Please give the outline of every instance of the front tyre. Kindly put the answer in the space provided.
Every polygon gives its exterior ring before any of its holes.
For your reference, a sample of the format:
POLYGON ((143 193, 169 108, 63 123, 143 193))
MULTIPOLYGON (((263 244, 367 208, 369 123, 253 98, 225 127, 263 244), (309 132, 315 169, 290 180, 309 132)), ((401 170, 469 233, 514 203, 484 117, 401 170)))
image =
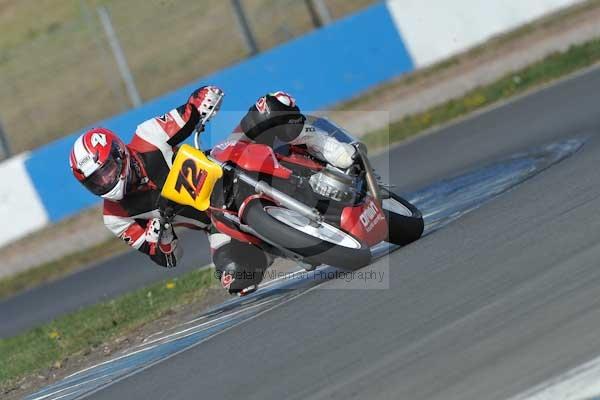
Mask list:
POLYGON ((260 236, 270 242, 285 248, 302 257, 305 262, 315 265, 324 264, 347 270, 355 270, 368 265, 371 261, 371 252, 367 246, 351 235, 328 223, 311 224, 309 219, 291 210, 277 205, 269 200, 257 199, 248 203, 244 211, 243 220, 260 236))
POLYGON ((396 245, 403 246, 415 241, 421 237, 424 229, 424 221, 421 213, 416 207, 406 200, 399 196, 385 189, 382 189, 382 207, 388 223, 389 231, 387 241, 396 245))

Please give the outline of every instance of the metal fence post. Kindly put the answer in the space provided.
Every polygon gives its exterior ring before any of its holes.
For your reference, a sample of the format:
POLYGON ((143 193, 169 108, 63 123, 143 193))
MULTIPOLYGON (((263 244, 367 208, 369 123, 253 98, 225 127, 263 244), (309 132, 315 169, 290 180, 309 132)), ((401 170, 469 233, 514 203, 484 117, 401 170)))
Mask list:
POLYGON ((332 22, 332 17, 329 9, 323 0, 305 0, 307 8, 314 26, 318 28, 324 25, 326 25, 332 22))
POLYGON ((8 139, 5 130, 4 130, 2 122, 0 120, 0 160, 3 160, 9 158, 12 154, 12 153, 8 139))
POLYGON ((238 25, 246 46, 250 55, 254 55, 258 53, 258 47, 242 6, 240 0, 231 0, 231 2, 238 25))
POLYGON ((141 98, 135 84, 133 76, 128 65, 122 48, 113 26, 108 12, 105 7, 101 6, 97 10, 112 51, 116 61, 117 65, 131 101, 134 107, 139 107, 142 103, 141 98))
POLYGON ((107 86, 118 105, 120 110, 125 110, 129 108, 126 90, 123 86, 119 77, 114 74, 114 64, 111 62, 109 50, 107 49, 101 33, 98 24, 88 3, 89 0, 79 0, 81 13, 86 26, 90 33, 97 51, 98 61, 102 66, 102 70, 107 86))

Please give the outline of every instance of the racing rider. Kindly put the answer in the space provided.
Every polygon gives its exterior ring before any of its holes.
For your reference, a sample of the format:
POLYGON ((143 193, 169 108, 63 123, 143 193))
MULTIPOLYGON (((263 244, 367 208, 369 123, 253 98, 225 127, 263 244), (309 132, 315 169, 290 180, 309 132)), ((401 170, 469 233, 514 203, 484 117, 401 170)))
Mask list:
MULTIPOLYGON (((160 236, 160 192, 170 169, 177 147, 196 130, 204 131, 204 124, 218 112, 223 91, 215 86, 204 86, 194 91, 186 103, 161 116, 150 119, 139 125, 131 142, 127 145, 113 132, 105 128, 94 128, 81 135, 74 143, 69 160, 71 169, 76 179, 92 193, 104 198, 103 213, 104 223, 110 231, 136 249, 148 255, 156 263, 164 267, 175 267, 182 254, 182 248, 178 244, 176 231, 183 227, 208 232, 213 262, 222 285, 231 293, 247 294, 255 290, 273 258, 254 245, 235 240, 211 227, 209 214, 187 207, 178 214, 171 225, 160 236)), ((295 144, 304 144, 313 155, 341 168, 347 168, 352 164, 355 148, 314 131, 303 129, 304 118, 292 96, 281 91, 260 97, 250 108, 234 132, 234 136, 272 144, 276 138, 295 144)))

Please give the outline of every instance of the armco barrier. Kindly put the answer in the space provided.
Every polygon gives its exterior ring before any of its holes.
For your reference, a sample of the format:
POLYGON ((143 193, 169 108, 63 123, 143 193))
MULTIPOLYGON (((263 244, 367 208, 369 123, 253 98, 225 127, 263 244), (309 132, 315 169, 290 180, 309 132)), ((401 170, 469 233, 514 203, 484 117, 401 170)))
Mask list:
MULTIPOLYGON (((286 90, 293 94, 303 108, 312 110, 319 109, 351 97, 377 84, 413 69, 413 64, 384 3, 379 3, 360 12, 238 64, 189 84, 175 91, 148 102, 141 107, 96 124, 104 126, 117 132, 126 139, 130 138, 138 123, 148 118, 162 114, 185 101, 194 88, 206 84, 215 84, 223 88, 226 94, 221 114, 211 122, 210 131, 203 135, 207 146, 224 138, 235 126, 244 111, 262 94, 276 90, 286 90)), ((86 193, 73 178, 68 167, 68 156, 72 143, 79 132, 33 151, 25 164, 51 221, 57 221, 97 203, 98 199, 86 193)))

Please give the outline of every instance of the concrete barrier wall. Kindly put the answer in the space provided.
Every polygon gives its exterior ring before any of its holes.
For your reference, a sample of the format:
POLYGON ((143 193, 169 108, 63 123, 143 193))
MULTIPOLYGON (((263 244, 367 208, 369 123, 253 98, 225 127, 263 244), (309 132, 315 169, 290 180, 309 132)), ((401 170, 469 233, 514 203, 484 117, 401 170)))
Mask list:
POLYGON ((0 231, 0 245, 7 243, 17 238, 32 232, 48 224, 49 220, 47 213, 39 196, 25 167, 25 161, 29 155, 27 154, 21 154, 3 162, 0 166, 0 221, 2 221, 2 228, 0 231))
POLYGON ((584 0, 452 0, 389 0, 388 5, 392 16, 402 36, 417 67, 423 67, 436 63, 484 42, 495 35, 508 31, 561 8, 579 3, 584 0))
MULTIPOLYGON (((126 140, 130 139, 139 123, 183 103, 194 89, 204 84, 215 84, 225 89, 226 95, 222 110, 202 138, 206 148, 225 138, 235 126, 243 113, 259 96, 271 91, 284 90, 294 94, 303 109, 319 110, 366 92, 372 87, 416 68, 434 63, 484 41, 493 35, 580 0, 495 0, 483 2, 476 0, 391 0, 376 4, 348 17, 242 62, 200 79, 174 91, 147 102, 140 107, 92 125, 104 126, 117 132, 126 140)), ((47 224, 56 222, 98 203, 98 199, 87 193, 73 178, 68 167, 68 156, 72 143, 85 128, 59 140, 0 164, 0 218, 11 226, 0 234, 1 246, 47 224)))

